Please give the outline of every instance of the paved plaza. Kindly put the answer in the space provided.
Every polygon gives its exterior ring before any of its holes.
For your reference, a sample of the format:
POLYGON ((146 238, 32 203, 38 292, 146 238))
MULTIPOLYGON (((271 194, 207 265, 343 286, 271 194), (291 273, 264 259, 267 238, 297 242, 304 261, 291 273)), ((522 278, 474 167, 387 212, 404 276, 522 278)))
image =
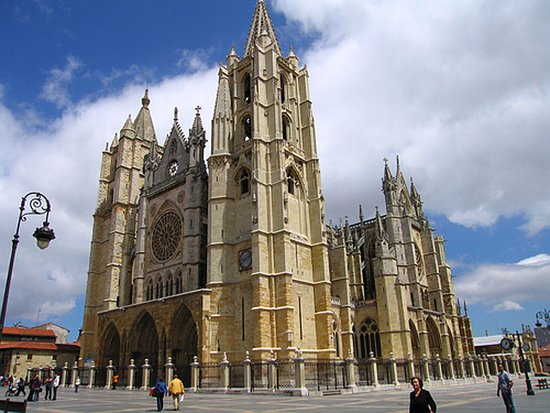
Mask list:
MULTIPOLYGON (((342 412, 346 413, 363 412, 390 413, 408 413, 409 387, 405 386, 400 390, 389 390, 355 394, 312 397, 296 397, 276 395, 254 394, 188 393, 180 410, 190 412, 233 412, 237 413, 256 412, 300 412, 309 413, 342 412)), ((71 389, 62 388, 58 393, 58 400, 29 403, 28 412, 53 413, 61 412, 70 413, 101 413, 120 412, 131 413, 156 411, 155 399, 149 397, 147 392, 141 391, 80 389, 77 394, 71 389)), ((492 383, 485 384, 452 386, 429 388, 438 405, 438 411, 445 413, 506 412, 502 400, 496 397, 496 385, 492 383)), ((515 398, 517 413, 550 413, 550 390, 536 391, 536 396, 526 396, 525 391, 525 383, 516 379, 515 398)), ((171 398, 165 398, 165 411, 172 411, 171 398)))

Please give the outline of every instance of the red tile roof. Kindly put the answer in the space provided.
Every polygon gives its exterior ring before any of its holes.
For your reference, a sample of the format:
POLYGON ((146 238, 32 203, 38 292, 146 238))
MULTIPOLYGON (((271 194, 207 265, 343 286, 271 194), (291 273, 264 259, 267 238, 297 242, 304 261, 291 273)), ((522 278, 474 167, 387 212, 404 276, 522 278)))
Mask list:
POLYGON ((26 336, 55 337, 55 334, 52 330, 46 329, 30 328, 12 327, 3 327, 3 335, 5 336, 7 335, 26 336))
POLYGON ((33 342, 23 341, 21 342, 9 342, 0 344, 0 350, 17 349, 43 350, 49 350, 56 351, 59 349, 55 343, 43 342, 33 342))
POLYGON ((550 357, 550 345, 549 345, 545 347, 539 347, 539 356, 542 358, 546 357, 550 357))

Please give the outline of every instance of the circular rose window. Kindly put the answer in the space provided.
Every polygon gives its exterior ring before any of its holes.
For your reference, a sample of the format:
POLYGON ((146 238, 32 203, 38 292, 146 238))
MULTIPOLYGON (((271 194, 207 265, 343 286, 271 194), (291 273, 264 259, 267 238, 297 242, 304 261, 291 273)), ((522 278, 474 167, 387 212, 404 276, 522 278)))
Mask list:
POLYGON ((167 212, 158 219, 153 229, 152 242, 152 247, 153 255, 160 261, 165 261, 171 257, 176 251, 180 241, 182 229, 181 220, 177 214, 173 212, 167 212))

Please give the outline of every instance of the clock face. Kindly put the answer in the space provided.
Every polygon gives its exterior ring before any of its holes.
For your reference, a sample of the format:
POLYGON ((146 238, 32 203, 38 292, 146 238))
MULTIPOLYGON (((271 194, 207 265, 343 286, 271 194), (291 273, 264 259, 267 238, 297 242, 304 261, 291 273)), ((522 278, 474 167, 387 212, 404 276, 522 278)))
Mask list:
POLYGON ((251 251, 252 250, 249 249, 239 252, 239 270, 242 271, 250 268, 252 264, 252 256, 251 251))
POLYGON ((170 176, 174 176, 178 171, 178 162, 174 160, 174 161, 171 162, 168 167, 168 173, 170 176))
POLYGON ((512 341, 507 338, 503 338, 500 343, 501 348, 505 349, 503 350, 508 350, 512 348, 513 344, 512 341))

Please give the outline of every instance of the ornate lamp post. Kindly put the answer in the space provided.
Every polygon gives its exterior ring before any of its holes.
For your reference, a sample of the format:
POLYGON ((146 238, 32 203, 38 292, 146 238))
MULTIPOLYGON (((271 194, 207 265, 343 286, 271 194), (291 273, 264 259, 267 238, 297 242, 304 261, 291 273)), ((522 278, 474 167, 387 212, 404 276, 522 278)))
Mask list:
MULTIPOLYGON (((518 331, 516 331, 516 335, 517 337, 520 356, 522 363, 525 375, 526 389, 527 389, 526 394, 529 395, 535 395, 534 391, 532 387, 530 379, 528 373, 528 364, 529 364, 524 357, 524 352, 523 354, 524 347, 523 343, 522 345, 521 337, 518 331)), ((526 346, 527 352, 528 350, 526 346)))
POLYGON ((12 241, 12 249, 8 269, 0 319, 0 339, 1 341, 5 319, 13 269, 17 247, 19 242, 19 232, 21 223, 26 221, 28 215, 45 215, 45 219, 41 228, 36 228, 33 236, 37 239, 37 244, 40 249, 44 249, 48 247, 51 240, 55 239, 54 231, 50 228, 48 220, 51 209, 49 200, 42 194, 38 192, 30 192, 23 197, 19 208, 20 212, 16 227, 16 231, 12 241), (25 213, 25 207, 28 201, 29 210, 25 213))

